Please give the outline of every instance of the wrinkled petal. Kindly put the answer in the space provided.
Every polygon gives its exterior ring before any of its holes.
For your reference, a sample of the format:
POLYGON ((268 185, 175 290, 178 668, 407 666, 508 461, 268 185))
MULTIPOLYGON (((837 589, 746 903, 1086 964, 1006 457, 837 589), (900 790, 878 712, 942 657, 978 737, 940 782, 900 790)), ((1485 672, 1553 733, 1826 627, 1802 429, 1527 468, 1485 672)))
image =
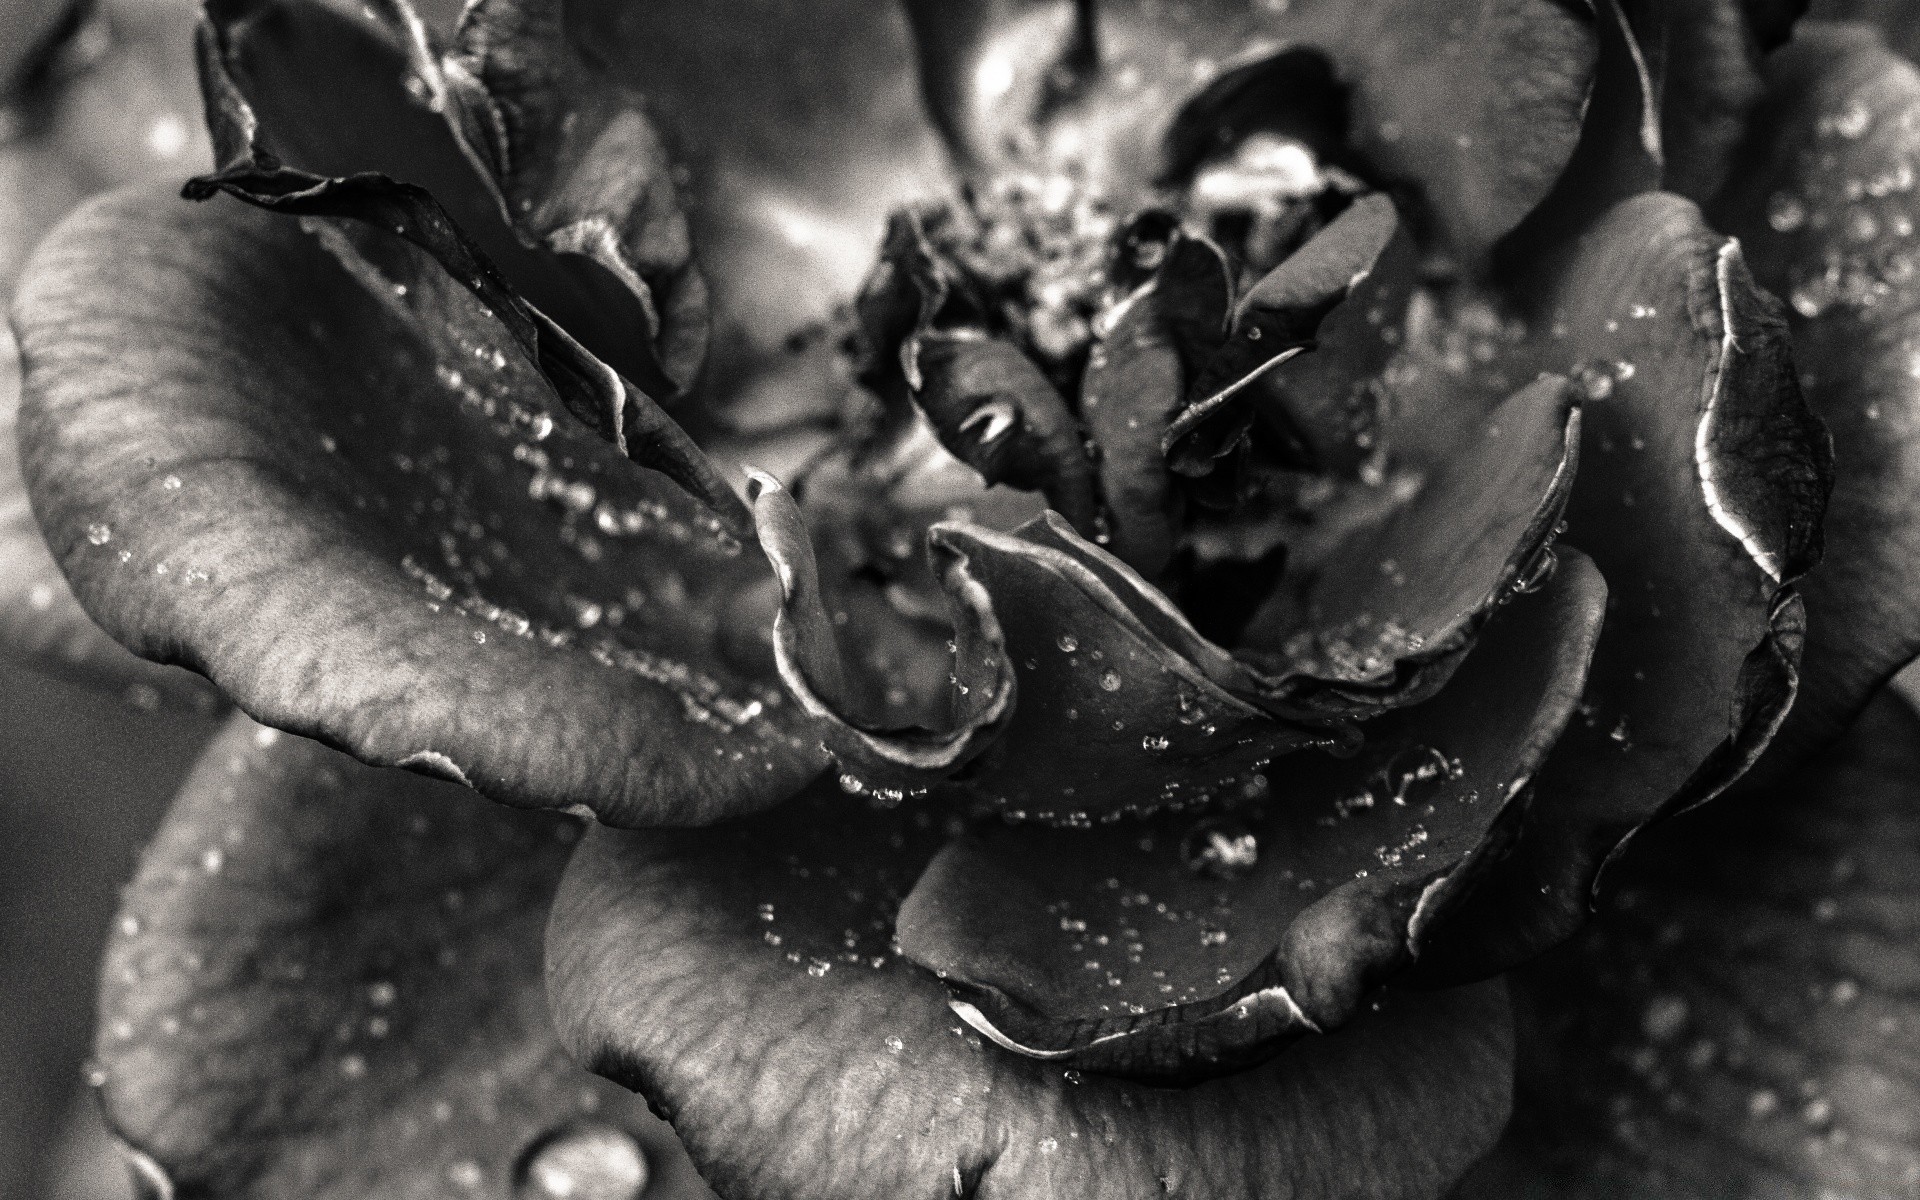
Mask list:
POLYGON ((1188 1089, 1171 1091, 1075 1073, 1003 1053, 967 1030, 947 1008, 939 982, 889 953, 894 907, 946 834, 937 814, 913 802, 879 813, 827 786, 736 827, 630 836, 600 829, 585 841, 557 898, 549 934, 549 988, 562 1038, 582 1063, 641 1092, 669 1120, 708 1180, 732 1200, 843 1200, 1057 1195, 1250 1197, 1435 1196, 1488 1141, 1505 1115, 1508 1063, 1502 999, 1495 988, 1391 997, 1345 1032, 1303 1042, 1266 1067, 1188 1089))
POLYGON ((429 54, 419 54, 426 77, 440 84, 461 142, 497 188, 503 215, 524 239, 562 254, 585 256, 612 274, 640 302, 659 367, 676 387, 685 389, 703 363, 709 334, 706 285, 694 262, 690 228, 666 148, 644 111, 643 98, 585 58, 566 36, 559 0, 489 0, 463 12, 452 51, 435 71, 429 54))
POLYGON ((1716 209, 1725 228, 1742 238, 1759 282, 1792 302, 1787 318, 1807 400, 1833 432, 1836 470, 1823 565, 1803 585, 1810 619, 1801 694, 1768 761, 1782 770, 1836 736, 1890 673, 1920 652, 1920 617, 1911 600, 1920 587, 1920 282, 1909 241, 1920 210, 1913 188, 1920 134, 1920 71, 1885 51, 1867 30, 1806 25, 1768 67, 1768 87, 1738 174, 1716 209))
POLYGON ((1720 805, 1649 835, 1618 871, 1618 890, 1578 941, 1520 975, 1531 1101, 1517 1150, 1559 1195, 1683 1199, 1739 1195, 1903 1196, 1920 1180, 1920 1012, 1914 1001, 1913 893, 1919 864, 1920 720, 1906 699, 1881 693, 1834 751, 1746 803, 1720 805))
POLYGON ((1276 763, 1221 816, 1179 815, 1085 831, 1002 828, 955 840, 937 855, 900 911, 901 951, 947 979, 957 1011, 996 1042, 1032 1056, 1130 1076, 1183 1079, 1243 1067, 1305 1034, 1339 1027, 1355 1016, 1370 993, 1414 963, 1429 928, 1446 918, 1454 872, 1484 854, 1490 828, 1518 817, 1508 810, 1574 711, 1604 610, 1606 587, 1589 561, 1571 551, 1541 595, 1516 599, 1497 616, 1439 704, 1405 710, 1368 725, 1365 749, 1347 761, 1306 754, 1276 763))
POLYGON ((1164 142, 1185 106, 1218 104, 1224 90, 1244 91, 1272 65, 1275 76, 1295 75, 1301 50, 1324 56, 1337 97, 1333 147, 1343 144, 1371 178, 1403 188, 1419 211, 1422 234, 1437 238, 1461 260, 1474 263, 1545 195, 1574 147, 1594 61, 1590 17, 1550 0, 1510 0, 1463 9, 1391 0, 1297 0, 1283 7, 1206 3, 1171 8, 1140 3, 1102 3, 1099 11, 1099 65, 1084 89, 1098 118, 1079 121, 1071 105, 1048 105, 1049 83, 1068 49, 1069 5, 909 4, 927 59, 928 89, 943 123, 965 155, 990 163, 1008 135, 1032 125, 1037 109, 1066 111, 1057 123, 1074 131, 1076 151, 1096 160, 1095 169, 1137 186, 1170 164, 1181 149, 1164 142))
MULTIPOLYGON (((386 231, 420 248, 479 299, 489 320, 499 320, 518 354, 540 370, 572 414, 634 459, 669 476, 725 519, 734 535, 745 537, 749 526, 736 496, 688 435, 649 396, 601 360, 540 309, 528 303, 428 188, 368 170, 330 176, 281 161, 278 138, 253 106, 245 49, 256 27, 292 20, 290 9, 271 9, 263 15, 249 11, 249 0, 236 0, 234 8, 211 9, 199 32, 198 48, 209 123, 214 139, 217 171, 189 182, 184 194, 198 201, 222 191, 272 211, 309 217, 344 218, 386 231)), ((426 36, 411 12, 400 10, 415 41, 426 36)))
MULTIPOLYGON (((1052 513, 1008 535, 976 525, 938 524, 929 533, 930 552, 953 618, 950 724, 943 728, 883 729, 846 685, 848 651, 827 608, 807 532, 797 509, 774 480, 755 479, 755 509, 762 541, 781 581, 784 602, 774 633, 782 676, 802 707, 825 722, 825 744, 844 770, 843 787, 894 798, 954 779, 975 797, 1017 818, 1076 824, 1171 804, 1196 803, 1232 786, 1276 756, 1305 748, 1350 744, 1351 733, 1278 721, 1231 695, 1172 647, 1088 558, 1098 553, 1052 513)), ((848 643, 870 636, 863 629, 847 628, 848 643)))
POLYGON ((1690 202, 1657 193, 1631 200, 1611 211, 1558 269, 1557 300, 1537 319, 1563 340, 1552 349, 1607 385, 1589 386, 1582 454, 1564 539, 1595 558, 1614 595, 1582 710, 1541 773, 1533 813, 1512 853, 1483 879, 1459 928, 1469 934, 1449 949, 1479 970, 1498 969, 1560 939, 1578 923, 1601 862, 1639 825, 1710 799, 1738 777, 1766 745, 1794 694, 1805 615, 1792 584, 1818 557, 1820 521, 1833 468, 1825 432, 1802 401, 1778 307, 1747 275, 1738 244, 1710 232, 1690 202))
MULTIPOLYGON (((466 290, 425 266, 401 286, 362 259, 358 281, 293 222, 227 203, 193 207, 136 191, 88 207, 43 246, 14 310, 25 368, 22 438, 25 472, 55 555, 89 613, 136 654, 201 670, 256 719, 338 745, 377 765, 424 763, 511 804, 590 807, 612 823, 704 820, 777 802, 820 767, 802 716, 771 686, 731 673, 713 652, 722 603, 765 571, 680 492, 573 425, 466 290)), ((417 251, 391 242, 403 268, 417 251)))
POLYGON ((610 1181, 653 1178, 655 1188, 698 1187, 669 1130, 631 1097, 578 1069, 556 1042, 548 1017, 540 955, 548 903, 580 829, 571 819, 508 812, 434 781, 363 767, 318 745, 236 719, 210 747, 157 835, 123 901, 102 974, 101 1021, 91 1079, 149 1194, 332 1197, 518 1194, 565 1171, 583 1195, 610 1181))

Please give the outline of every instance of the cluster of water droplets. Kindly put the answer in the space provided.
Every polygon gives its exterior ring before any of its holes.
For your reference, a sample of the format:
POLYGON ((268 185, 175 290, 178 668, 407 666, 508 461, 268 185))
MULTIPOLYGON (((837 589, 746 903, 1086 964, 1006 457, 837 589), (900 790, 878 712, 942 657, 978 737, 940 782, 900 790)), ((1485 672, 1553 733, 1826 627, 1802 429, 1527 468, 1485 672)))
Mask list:
POLYGON ((1916 187, 1916 162, 1907 150, 1920 123, 1920 109, 1909 107, 1878 115, 1857 98, 1816 116, 1812 140, 1799 151, 1798 174, 1804 190, 1779 190, 1767 198, 1765 218, 1773 233, 1806 238, 1821 251, 1797 255, 1789 271, 1788 301, 1802 317, 1815 318, 1834 310, 1870 309, 1913 283, 1916 273, 1912 195, 1916 187))

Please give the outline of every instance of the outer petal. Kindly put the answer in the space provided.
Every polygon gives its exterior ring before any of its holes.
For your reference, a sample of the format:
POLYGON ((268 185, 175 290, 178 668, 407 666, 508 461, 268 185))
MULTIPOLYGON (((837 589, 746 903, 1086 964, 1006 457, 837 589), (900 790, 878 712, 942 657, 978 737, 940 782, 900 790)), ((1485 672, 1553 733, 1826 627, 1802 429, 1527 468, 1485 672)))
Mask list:
POLYGON ((1304 1043, 1265 1068, 1177 1092, 1076 1074, 1001 1053, 967 1031, 947 1010, 939 983, 887 953, 893 905, 946 834, 932 814, 911 804, 878 814, 826 787, 735 828, 636 835, 595 830, 568 872, 549 929, 549 987, 564 1042, 596 1070, 639 1090, 669 1119, 704 1173, 731 1200, 843 1200, 1058 1195, 1255 1197, 1431 1197, 1446 1185, 1504 1117, 1507 1068, 1503 1005, 1496 988, 1392 998, 1349 1031, 1304 1043))
MULTIPOLYGON (((1716 806, 1648 836, 1619 872, 1620 889, 1578 942, 1522 973, 1517 991, 1527 1012, 1525 1085, 1534 1095, 1505 1168, 1557 1196, 1676 1200, 1738 1196, 1910 1196, 1920 1184, 1920 1008, 1915 1004, 1914 883, 1920 876, 1920 718, 1905 699, 1885 691, 1831 753, 1744 804, 1716 806)), ((1500 1194, 1468 1187, 1464 1197, 1500 1194)))
POLYGON ((1770 760, 1777 772, 1836 737, 1877 687, 1920 649, 1920 475, 1920 281, 1912 242, 1920 211, 1914 176, 1920 165, 1920 70, 1883 49, 1873 33, 1858 27, 1807 25, 1768 66, 1768 87, 1737 175, 1715 210, 1722 224, 1745 240, 1759 282, 1792 301, 1788 319, 1808 400, 1833 432, 1837 470, 1823 565, 1805 583, 1810 628, 1802 692, 1770 760))
POLYGON ((950 982, 955 1010, 986 1035, 1020 1053, 1133 1077, 1190 1079, 1256 1062, 1302 1034, 1343 1026, 1377 987, 1405 972, 1461 887, 1453 874, 1488 853, 1519 817, 1515 802, 1575 709, 1604 609, 1606 588, 1589 561, 1571 553, 1542 595, 1517 599, 1497 617, 1440 701, 1372 721, 1362 753, 1345 761, 1305 754, 1276 763, 1220 815, 1171 817, 1086 831, 986 830, 950 843, 933 861, 899 914, 900 949, 950 982))
POLYGON ((209 708, 219 705, 219 698, 204 680, 184 670, 152 664, 135 657, 102 631, 79 606, 49 551, 31 511, 16 451, 15 428, 19 394, 18 361, 10 331, 0 326, 0 656, 26 667, 119 694, 137 707, 150 708, 169 702, 209 708))
POLYGON ((686 497, 550 414, 551 395, 498 338, 466 291, 428 270, 408 290, 373 273, 364 288, 291 222, 224 203, 194 208, 135 192, 89 207, 46 244, 15 309, 25 366, 25 470, 51 544, 88 612, 139 654, 200 669, 256 718, 346 747, 363 759, 453 775, 510 804, 588 805, 610 822, 701 821, 775 802, 819 768, 799 713, 711 659, 719 602, 761 575, 756 558, 722 537, 686 497))
POLYGON ((91 1078, 148 1194, 235 1197, 635 1196, 650 1175, 649 1197, 705 1195, 668 1130, 631 1098, 579 1071, 553 1040, 539 965, 547 904, 580 826, 564 818, 506 812, 438 783, 363 767, 320 746, 236 719, 208 751, 156 838, 125 898, 104 969, 101 1025, 91 1078))
POLYGON ((1804 617, 1791 583, 1817 559, 1820 522, 1832 469, 1825 432, 1805 408, 1787 355, 1784 322, 1746 273, 1737 244, 1710 233, 1691 203, 1657 193, 1627 201, 1608 214, 1558 269, 1557 300, 1540 319, 1565 338, 1559 360, 1586 360, 1604 398, 1588 404, 1582 466, 1568 513, 1566 540, 1595 557, 1616 598, 1597 652, 1583 719, 1571 727, 1540 776, 1538 801, 1513 853, 1481 886, 1477 915, 1458 924, 1464 941, 1441 950, 1483 971, 1526 958, 1577 926, 1600 862, 1642 822, 1705 801, 1737 778, 1766 745, 1793 696, 1804 617))

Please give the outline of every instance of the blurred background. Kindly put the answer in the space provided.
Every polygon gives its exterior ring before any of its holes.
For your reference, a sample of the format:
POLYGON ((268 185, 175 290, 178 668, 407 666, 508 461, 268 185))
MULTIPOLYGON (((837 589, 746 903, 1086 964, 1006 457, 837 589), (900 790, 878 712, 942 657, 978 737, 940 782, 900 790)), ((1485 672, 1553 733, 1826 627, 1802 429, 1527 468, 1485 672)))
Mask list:
MULTIPOLYGON (((168 707, 153 690, 101 691, 41 677, 0 662, 0 1014, 0 1197, 58 1200, 118 1200, 133 1195, 125 1167, 109 1142, 83 1081, 92 1032, 97 965, 120 887, 213 724, 207 716, 168 707)), ((192 69, 192 5, 181 0, 108 0, 94 5, 58 0, 0 0, 0 301, 9 296, 26 254, 50 226, 89 194, 144 178, 184 178, 208 160, 192 69)), ((11 338, 0 321, 0 452, 9 459, 17 374, 11 338)), ((20 545, 18 520, 0 521, 0 589, 43 568, 20 545)), ((12 497, 0 495, 0 517, 20 518, 12 497)), ((13 471, 0 468, 0 492, 13 471)))

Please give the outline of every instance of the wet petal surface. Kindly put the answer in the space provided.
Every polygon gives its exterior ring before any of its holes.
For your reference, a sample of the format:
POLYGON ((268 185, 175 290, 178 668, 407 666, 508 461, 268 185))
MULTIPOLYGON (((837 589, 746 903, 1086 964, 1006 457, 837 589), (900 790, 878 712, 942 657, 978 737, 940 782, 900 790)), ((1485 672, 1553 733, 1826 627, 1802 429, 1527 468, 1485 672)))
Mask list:
POLYGON ((442 783, 365 767, 320 746, 237 718, 209 749, 156 838, 123 902, 103 973, 102 1019, 91 1076, 112 1126, 136 1156, 136 1173, 161 1194, 312 1197, 577 1196, 606 1200, 705 1193, 669 1131, 631 1096, 579 1070, 555 1041, 542 984, 540 947, 549 899, 581 827, 566 817, 512 813, 442 783))
POLYGON ((194 207, 132 192, 86 209, 46 246, 16 305, 25 368, 25 469, 57 557, 91 615, 139 654, 200 669, 256 718, 333 742, 376 764, 433 762, 499 800, 540 807, 585 804, 613 822, 695 821, 774 803, 819 768, 804 720, 776 688, 729 672, 714 650, 720 602, 764 575, 764 564, 723 537, 682 493, 571 424, 461 288, 428 269, 399 284, 362 259, 357 280, 293 222, 222 202, 194 207))
POLYGON ((1619 871, 1619 889, 1579 941, 1523 972, 1518 993, 1527 1012, 1525 1084, 1538 1094, 1515 1150, 1557 1195, 1685 1198, 1773 1195, 1907 1196, 1920 1186, 1920 1011, 1914 1004, 1913 892, 1920 834, 1914 818, 1920 757, 1920 722, 1907 699, 1883 692, 1832 752, 1744 804, 1715 806, 1650 834, 1619 871))
POLYGON ((971 1034, 948 1009, 939 983, 888 952, 895 905, 947 834, 943 815, 913 802, 879 813, 826 785, 767 815, 717 830, 590 834, 564 883, 550 931, 550 988, 564 1041, 584 1063, 643 1092, 668 1118, 716 1189, 735 1200, 976 1196, 987 1200, 1045 1194, 1260 1196, 1433 1195, 1462 1167, 1504 1117, 1507 1065, 1503 1001, 1489 988, 1394 998, 1345 1032, 1304 1042, 1267 1067, 1177 1092, 1075 1074, 1003 1053, 971 1034))
POLYGON ((1809 402, 1833 432, 1836 472, 1822 565, 1804 584, 1809 623, 1802 690, 1768 765, 1782 770, 1835 737, 1884 679, 1920 651, 1920 619, 1910 599, 1920 587, 1920 265, 1913 232, 1920 213, 1914 174, 1920 167, 1920 71, 1883 49, 1867 30, 1807 24, 1768 67, 1768 90, 1742 158, 1742 172, 1715 208, 1725 227, 1743 239, 1759 282, 1789 301, 1794 353, 1809 402))
POLYGON ((1367 724, 1361 753, 1343 761, 1308 752, 1278 761, 1211 815, 1189 813, 1086 830, 991 829, 954 841, 937 856, 901 910, 901 951, 945 977, 971 1024, 1030 1055, 1130 1076, 1189 1078, 1231 1069, 1273 1053, 1290 1039, 1348 1022, 1369 993, 1411 964, 1458 888, 1447 880, 1460 865, 1479 856, 1492 828, 1529 779, 1573 712, 1603 613, 1606 589, 1590 562, 1572 551, 1540 595, 1517 598, 1496 617, 1441 699, 1367 724))
POLYGON ((1735 243, 1710 232, 1690 202, 1656 193, 1627 201, 1608 214, 1559 269, 1557 299, 1540 319, 1559 340, 1552 352, 1587 382, 1581 469, 1568 512, 1567 542, 1594 556, 1614 596, 1582 710, 1542 772, 1533 817, 1510 858, 1481 885, 1480 914, 1466 921, 1489 965, 1515 961, 1564 936, 1577 923, 1598 865, 1622 838, 1650 817, 1702 802, 1736 779, 1764 747, 1792 696, 1804 617, 1791 583, 1817 559, 1819 523, 1832 470, 1825 434, 1800 397, 1777 304, 1752 284, 1735 243))

